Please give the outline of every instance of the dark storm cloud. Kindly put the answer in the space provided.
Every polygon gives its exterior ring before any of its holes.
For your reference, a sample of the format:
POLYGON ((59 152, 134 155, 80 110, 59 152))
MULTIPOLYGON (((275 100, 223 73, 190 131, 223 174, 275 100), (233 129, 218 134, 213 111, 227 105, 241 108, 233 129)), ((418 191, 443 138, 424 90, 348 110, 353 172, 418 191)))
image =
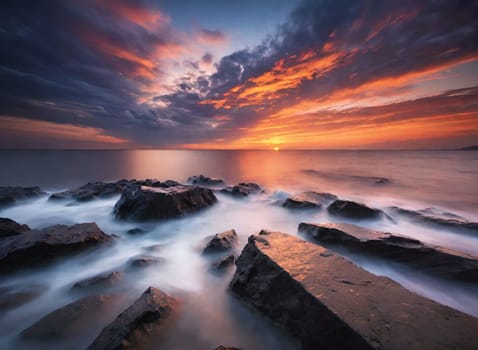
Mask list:
MULTIPOLYGON (((150 1, 59 1, 2 1, 0 21, 0 115, 4 115, 101 128, 114 136, 131 140, 134 144, 157 146, 205 142, 217 138, 232 138, 242 134, 240 128, 252 126, 261 119, 300 99, 332 96, 337 90, 358 88, 370 82, 388 78, 397 79, 396 89, 406 89, 399 84, 401 77, 473 59, 478 56, 478 1, 385 1, 303 0, 276 33, 254 47, 237 51, 218 60, 215 73, 209 76, 200 71, 199 63, 210 64, 213 60, 209 53, 186 63, 195 73, 179 80, 171 93, 156 96, 148 103, 140 103, 144 96, 165 74, 160 57, 180 50, 184 44, 169 23, 168 18, 150 1), (333 53, 339 55, 325 74, 311 64, 333 53), (231 117, 225 122, 214 122, 225 115, 231 117)), ((199 29, 199 40, 215 44, 225 41, 225 34, 217 30, 199 29)))

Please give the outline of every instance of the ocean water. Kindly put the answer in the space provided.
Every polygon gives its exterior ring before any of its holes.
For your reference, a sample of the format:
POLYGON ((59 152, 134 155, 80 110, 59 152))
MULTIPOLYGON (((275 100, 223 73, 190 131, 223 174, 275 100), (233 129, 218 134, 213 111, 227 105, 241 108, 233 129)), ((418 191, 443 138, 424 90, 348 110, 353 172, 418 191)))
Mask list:
MULTIPOLYGON (((304 237, 296 232, 299 222, 338 222, 324 211, 290 211, 274 204, 290 194, 306 190, 331 192, 343 199, 356 200, 378 208, 395 205, 410 209, 433 208, 438 211, 451 212, 471 221, 478 222, 478 152, 449 151, 201 151, 177 150, 138 150, 134 151, 0 151, 0 186, 24 186, 39 185, 48 193, 79 186, 91 181, 114 181, 125 178, 187 181, 188 176, 201 174, 222 178, 229 184, 245 181, 257 182, 265 188, 265 193, 238 200, 218 193, 219 203, 207 210, 183 218, 145 225, 114 220, 112 210, 119 196, 85 203, 53 202, 43 197, 0 210, 0 217, 7 217, 35 228, 95 221, 105 233, 119 235, 113 246, 87 252, 60 260, 53 264, 0 276, 0 287, 20 289, 34 285, 43 290, 38 298, 0 315, 0 348, 31 349, 83 349, 99 334, 100 330, 149 286, 158 287, 180 300, 180 311, 173 327, 167 334, 160 335, 161 349, 212 349, 221 344, 249 349, 295 349, 294 342, 268 322, 243 305, 226 291, 233 272, 219 275, 210 272, 211 259, 200 254, 206 237, 233 228, 238 232, 241 248, 247 241, 247 237, 263 229, 276 230, 304 237), (17 336, 20 332, 51 311, 87 295, 87 291, 72 291, 71 286, 77 281, 105 271, 122 270, 132 256, 146 253, 145 248, 154 244, 163 244, 159 252, 147 253, 164 258, 164 262, 154 267, 125 273, 124 280, 107 292, 117 293, 124 297, 106 312, 92 317, 81 330, 55 341, 23 341, 17 336), (134 227, 146 228, 147 233, 131 236, 125 232, 134 227)), ((414 292, 472 315, 478 316, 478 287, 443 281, 401 266, 344 251, 344 255, 358 265, 378 275, 388 276, 414 292)), ((478 257, 478 237, 468 234, 417 225, 405 219, 361 221, 360 225, 416 238, 426 243, 451 249, 478 257)))

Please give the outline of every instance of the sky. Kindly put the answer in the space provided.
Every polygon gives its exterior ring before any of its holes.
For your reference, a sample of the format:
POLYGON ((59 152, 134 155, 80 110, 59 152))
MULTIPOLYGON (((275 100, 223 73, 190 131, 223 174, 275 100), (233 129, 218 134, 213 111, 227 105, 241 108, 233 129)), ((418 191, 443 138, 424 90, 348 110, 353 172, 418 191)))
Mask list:
POLYGON ((0 148, 122 149, 139 148, 237 149, 445 149, 478 145, 478 0, 240 0, 44 0, 2 0, 0 8, 0 148))

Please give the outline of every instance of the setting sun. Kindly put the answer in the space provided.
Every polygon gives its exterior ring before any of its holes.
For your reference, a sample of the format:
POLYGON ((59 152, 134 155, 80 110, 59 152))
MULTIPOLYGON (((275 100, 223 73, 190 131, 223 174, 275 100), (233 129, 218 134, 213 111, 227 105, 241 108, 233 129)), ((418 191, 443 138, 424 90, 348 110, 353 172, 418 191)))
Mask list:
POLYGON ((278 151, 281 149, 278 147, 274 147, 273 149, 274 151, 278 151))

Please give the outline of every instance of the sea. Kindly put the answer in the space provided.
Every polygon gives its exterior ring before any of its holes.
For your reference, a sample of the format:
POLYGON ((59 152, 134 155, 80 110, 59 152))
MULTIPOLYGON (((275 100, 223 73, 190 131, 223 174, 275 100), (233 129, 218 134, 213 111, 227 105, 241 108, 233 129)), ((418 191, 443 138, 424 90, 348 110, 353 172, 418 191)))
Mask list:
MULTIPOLYGON (((188 177, 201 174, 222 179, 228 184, 255 182, 264 188, 264 193, 239 199, 218 192, 218 204, 200 212, 177 219, 144 224, 115 220, 112 210, 119 196, 82 203, 67 201, 49 201, 47 196, 31 200, 0 210, 0 217, 7 217, 36 229, 58 224, 96 222, 105 233, 117 235, 114 245, 61 259, 53 263, 0 275, 0 290, 19 290, 36 285, 42 292, 38 297, 16 308, 0 313, 0 349, 85 349, 101 330, 149 286, 157 287, 180 300, 180 310, 172 328, 147 348, 176 349, 213 349, 221 344, 246 349, 297 349, 297 344, 279 329, 235 298, 227 289, 234 270, 219 275, 211 271, 211 258, 200 254, 208 236, 234 228, 239 236, 239 247, 244 246, 249 236, 263 229, 284 232, 307 239, 296 231, 300 222, 322 223, 345 221, 329 215, 326 210, 288 210, 276 204, 290 195, 304 191, 330 192, 342 199, 357 201, 376 208, 396 206, 412 210, 426 209, 435 213, 452 213, 466 220, 478 222, 478 151, 230 151, 178 150, 1 150, 0 155, 0 186, 39 186, 48 193, 74 188, 90 182, 126 179, 149 179, 187 181, 188 177), (161 249, 152 253, 165 260, 156 266, 127 273, 123 281, 105 292, 119 294, 123 298, 108 310, 83 321, 76 329, 62 329, 66 336, 49 339, 24 340, 19 334, 47 314, 89 294, 71 288, 75 282, 104 272, 121 270, 132 257, 145 253, 148 246, 161 244, 161 249), (131 235, 126 231, 139 227, 146 233, 131 235)), ((375 274, 389 277, 411 291, 461 311, 478 317, 478 286, 445 281, 397 264, 344 251, 344 256, 359 266, 375 274)), ((478 257, 478 235, 420 225, 404 218, 386 219, 354 222, 362 226, 418 239, 427 244, 478 257)))

